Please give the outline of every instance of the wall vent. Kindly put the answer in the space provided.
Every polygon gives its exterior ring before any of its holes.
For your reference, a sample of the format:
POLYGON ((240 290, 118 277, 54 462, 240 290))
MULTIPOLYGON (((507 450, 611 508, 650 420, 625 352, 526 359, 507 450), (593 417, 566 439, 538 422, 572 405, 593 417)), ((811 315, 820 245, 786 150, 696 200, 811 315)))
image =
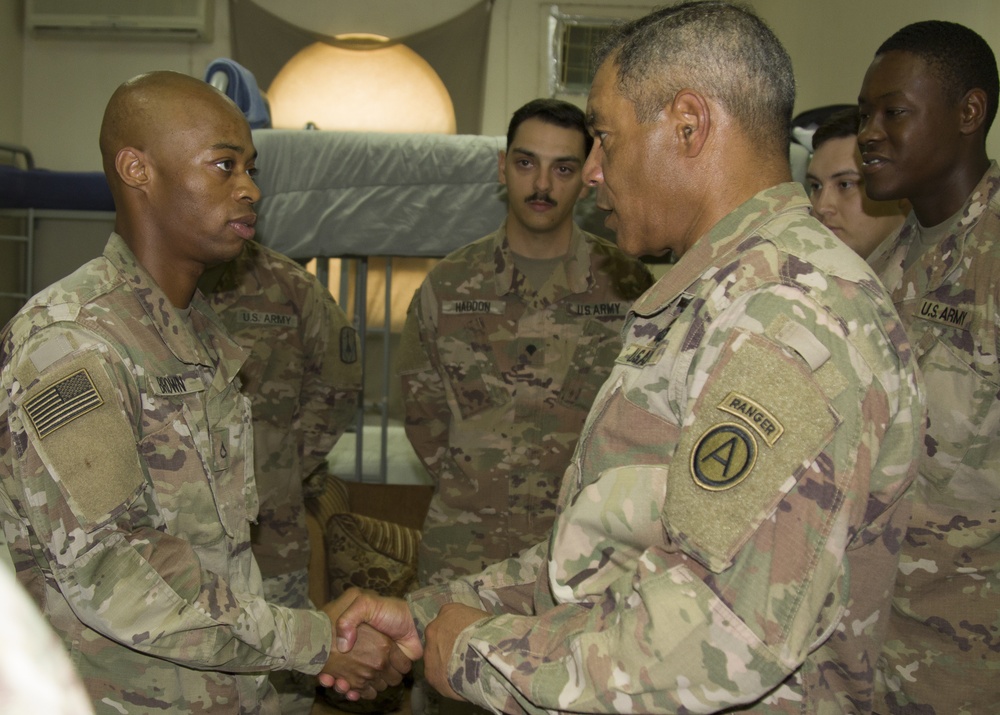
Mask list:
POLYGON ((25 0, 25 27, 27 32, 36 37, 55 37, 81 39, 130 39, 210 42, 213 35, 214 13, 213 0, 25 0))
POLYGON ((561 13, 553 7, 550 17, 550 78, 550 91, 551 95, 586 95, 589 90, 594 71, 591 59, 593 51, 612 30, 614 25, 619 21, 614 18, 591 17, 561 13))

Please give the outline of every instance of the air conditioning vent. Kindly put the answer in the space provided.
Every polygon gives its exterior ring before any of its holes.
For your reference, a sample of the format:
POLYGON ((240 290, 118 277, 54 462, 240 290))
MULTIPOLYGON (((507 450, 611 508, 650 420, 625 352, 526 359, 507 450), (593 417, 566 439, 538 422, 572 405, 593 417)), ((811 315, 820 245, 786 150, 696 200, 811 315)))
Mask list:
POLYGON ((210 42, 213 35, 214 13, 213 0, 25 0, 25 30, 36 37, 53 37, 87 39, 137 39, 210 42))

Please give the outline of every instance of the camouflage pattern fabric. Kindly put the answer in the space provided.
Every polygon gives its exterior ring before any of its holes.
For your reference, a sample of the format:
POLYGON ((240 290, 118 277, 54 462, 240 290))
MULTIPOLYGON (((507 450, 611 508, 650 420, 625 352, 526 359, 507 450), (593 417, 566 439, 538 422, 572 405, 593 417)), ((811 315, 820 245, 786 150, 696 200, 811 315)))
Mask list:
POLYGON ((448 666, 449 682, 464 697, 498 712, 771 713, 869 713, 872 704, 874 671, 903 530, 910 512, 904 494, 915 477, 923 422, 923 395, 906 335, 883 288, 867 265, 814 219, 800 184, 783 184, 759 193, 723 219, 634 305, 623 332, 624 346, 590 413, 560 493, 558 517, 551 537, 525 553, 446 586, 430 587, 410 595, 411 609, 422 630, 444 602, 458 601, 496 614, 461 632, 448 666))
POLYGON ((0 492, 0 517, 19 579, 62 638, 98 713, 277 713, 277 698, 265 671, 288 668, 315 674, 325 665, 331 644, 331 624, 325 614, 268 604, 263 597, 261 577, 250 548, 250 519, 259 509, 253 471, 250 407, 236 376, 246 359, 198 293, 188 311, 175 308, 115 233, 102 256, 33 298, 8 325, 0 350, 0 492))
POLYGON ((253 420, 255 472, 261 511, 252 531, 253 550, 264 578, 281 576, 308 567, 309 544, 305 518, 304 498, 322 494, 328 453, 355 417, 361 385, 361 369, 355 328, 324 286, 296 262, 256 242, 246 244, 242 255, 225 265, 220 276, 209 275, 200 283, 207 299, 234 340, 243 348, 248 357, 240 374, 244 393, 251 399, 253 420))
POLYGON ((872 261, 890 292, 911 339, 927 388, 928 426, 914 493, 913 515, 903 546, 887 639, 879 665, 880 714, 975 715, 1000 712, 1000 401, 1000 332, 997 315, 1000 296, 1000 170, 994 161, 959 213, 939 231, 945 238, 927 248, 920 258, 904 270, 904 260, 920 233, 913 215, 872 261))
POLYGON ((574 227, 569 253, 537 292, 515 266, 503 225, 498 231, 454 252, 433 268, 413 299, 402 336, 396 367, 401 378, 407 436, 436 484, 423 529, 419 555, 419 577, 422 584, 441 582, 457 575, 473 573, 536 543, 551 529, 561 479, 578 438, 583 421, 621 346, 620 329, 629 305, 653 282, 646 268, 611 243, 574 227))

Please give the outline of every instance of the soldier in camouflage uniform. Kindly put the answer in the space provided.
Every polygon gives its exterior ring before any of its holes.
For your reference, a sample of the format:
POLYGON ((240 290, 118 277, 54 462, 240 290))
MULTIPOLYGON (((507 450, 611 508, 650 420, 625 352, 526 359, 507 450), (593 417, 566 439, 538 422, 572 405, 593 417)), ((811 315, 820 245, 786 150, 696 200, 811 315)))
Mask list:
POLYGON ((888 288, 913 345, 927 389, 928 419, 926 442, 913 495, 913 514, 903 546, 886 644, 880 661, 876 712, 929 715, 977 715, 1000 712, 1000 421, 1000 331, 995 310, 1000 300, 1000 168, 987 157, 985 141, 1000 95, 996 62, 990 46, 972 30, 954 23, 920 22, 901 29, 879 48, 860 92, 861 129, 859 136, 869 193, 877 199, 910 199, 913 210, 902 228, 871 261, 888 288))
POLYGON ((507 151, 499 154, 499 177, 508 192, 508 217, 498 231, 450 254, 432 270, 414 297, 403 332, 397 366, 401 379, 408 437, 436 485, 423 530, 418 561, 421 584, 437 583, 474 572, 537 543, 552 527, 561 478, 576 444, 583 421, 620 348, 620 328, 629 305, 653 282, 646 268, 607 241, 583 231, 573 223, 573 205, 585 189, 580 173, 592 140, 587 132, 582 110, 566 102, 544 99, 530 102, 515 112, 508 127, 507 151))
POLYGON ((19 578, 61 637, 98 713, 278 713, 277 698, 266 674, 275 669, 338 673, 368 696, 401 676, 406 660, 384 640, 368 636, 362 663, 344 661, 331 649, 332 623, 344 605, 332 604, 321 611, 287 608, 267 603, 250 545, 250 519, 257 514, 249 404, 237 376, 246 359, 195 287, 204 267, 233 259, 253 236, 258 190, 251 178, 256 153, 245 117, 229 99, 205 82, 173 72, 155 72, 124 83, 111 98, 101 128, 101 151, 117 210, 116 226, 103 255, 31 299, 0 335, 0 518, 19 578))
MULTIPOLYGON (((355 416, 362 379, 355 331, 343 311, 317 279, 294 261, 258 243, 249 242, 235 261, 208 270, 198 283, 231 336, 248 355, 240 374, 244 391, 251 399, 254 442, 254 468, 260 507, 257 523, 251 526, 251 545, 263 578, 264 595, 269 602, 292 608, 310 608, 307 568, 310 554, 304 507, 305 498, 321 495, 326 471, 326 456, 355 416)), ((283 671, 270 674, 279 695, 283 715, 309 714, 315 694, 315 680, 297 672, 283 671)))
POLYGON ((789 58, 771 31, 747 10, 711 1, 666 8, 626 26, 611 38, 592 85, 587 112, 597 140, 585 169, 626 253, 674 251, 681 259, 632 307, 623 330, 624 346, 587 419, 561 491, 555 527, 547 542, 478 574, 409 595, 416 631, 397 605, 362 597, 341 616, 337 634, 350 642, 352 624, 367 619, 406 644, 425 636, 427 677, 438 690, 506 712, 765 713, 869 713, 873 702, 873 672, 907 510, 904 494, 914 478, 922 428, 922 392, 906 336, 888 297, 868 265, 813 218, 801 186, 791 181, 786 148, 795 87, 789 58))

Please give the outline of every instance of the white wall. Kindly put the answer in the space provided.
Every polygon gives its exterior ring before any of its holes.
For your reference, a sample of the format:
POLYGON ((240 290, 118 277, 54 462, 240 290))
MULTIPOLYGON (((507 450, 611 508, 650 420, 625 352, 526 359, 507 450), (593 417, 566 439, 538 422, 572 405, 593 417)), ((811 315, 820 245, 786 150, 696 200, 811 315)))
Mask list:
MULTIPOLYGON (((41 167, 69 170, 99 170, 97 134, 105 101, 116 86, 128 77, 152 69, 172 69, 200 76, 211 59, 229 54, 228 2, 216 0, 216 31, 213 43, 174 43, 45 39, 21 36, 21 0, 0 0, 0 137, 18 139, 32 148, 41 167)), ((995 0, 836 0, 749 0, 773 27, 792 55, 799 87, 798 111, 825 104, 854 101, 865 70, 877 45, 900 26, 915 20, 933 18, 952 20, 974 27, 996 48, 1000 48, 1000 3, 995 0)), ((527 100, 548 92, 543 56, 546 48, 546 17, 551 3, 538 0, 495 0, 489 42, 483 134, 503 134, 511 111, 527 100)), ((340 31, 352 25, 356 30, 398 36, 423 30, 471 7, 477 0, 339 0, 335 4, 306 0, 256 0, 269 11, 318 31, 340 31)), ((584 13, 634 15, 660 4, 662 0, 573 0, 560 6, 584 13)), ((999 130, 990 138, 991 155, 1000 155, 999 130)))
POLYGON ((21 143, 21 102, 23 67, 23 45, 18 25, 21 15, 20 0, 0 0, 0 80, 0 141, 21 143))

